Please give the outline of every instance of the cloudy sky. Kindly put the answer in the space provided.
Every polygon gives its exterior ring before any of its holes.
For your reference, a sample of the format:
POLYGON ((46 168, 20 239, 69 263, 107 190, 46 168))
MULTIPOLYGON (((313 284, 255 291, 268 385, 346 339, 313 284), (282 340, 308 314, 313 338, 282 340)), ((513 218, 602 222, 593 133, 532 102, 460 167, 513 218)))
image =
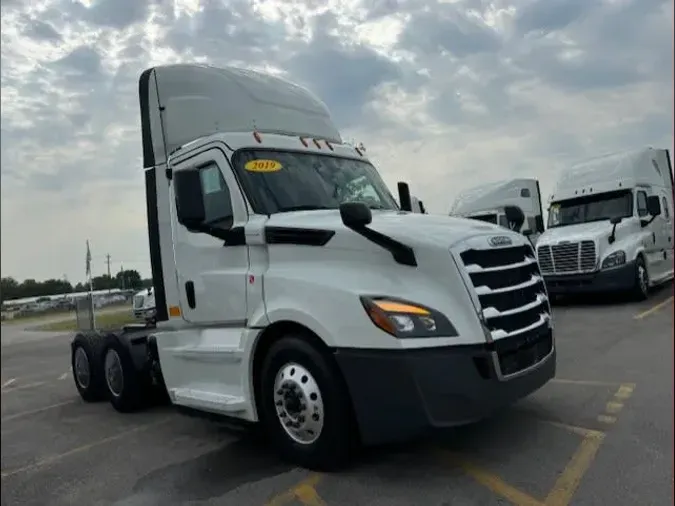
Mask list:
POLYGON ((105 254, 110 253, 113 269, 134 268, 149 276, 137 87, 139 72, 156 64, 196 61, 252 67, 280 73, 309 87, 327 103, 346 139, 363 142, 389 185, 406 178, 431 212, 447 213, 455 193, 477 183, 519 176, 540 178, 546 197, 561 165, 589 156, 646 145, 673 147, 673 1, 663 0, 231 0, 2 0, 1 205, 2 275, 23 278, 67 277, 74 282, 84 278, 84 240, 91 240, 95 275, 105 272, 105 254))

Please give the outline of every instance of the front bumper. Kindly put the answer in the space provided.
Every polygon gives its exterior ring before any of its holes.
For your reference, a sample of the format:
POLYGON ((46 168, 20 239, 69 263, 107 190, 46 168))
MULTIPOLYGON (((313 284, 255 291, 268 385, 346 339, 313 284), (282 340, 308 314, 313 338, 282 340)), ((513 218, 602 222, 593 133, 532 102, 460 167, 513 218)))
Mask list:
POLYGON ((462 425, 479 420, 537 390, 556 375, 556 353, 551 327, 544 325, 526 335, 503 339, 487 344, 413 350, 374 350, 338 349, 335 355, 350 392, 362 440, 366 444, 377 444, 406 440, 420 435, 430 429, 462 425))
POLYGON ((554 295, 611 292, 614 291, 623 291, 631 289, 634 285, 635 281, 635 262, 628 262, 622 266, 616 268, 598 271, 593 273, 583 274, 557 275, 544 275, 545 284, 550 295, 554 295))

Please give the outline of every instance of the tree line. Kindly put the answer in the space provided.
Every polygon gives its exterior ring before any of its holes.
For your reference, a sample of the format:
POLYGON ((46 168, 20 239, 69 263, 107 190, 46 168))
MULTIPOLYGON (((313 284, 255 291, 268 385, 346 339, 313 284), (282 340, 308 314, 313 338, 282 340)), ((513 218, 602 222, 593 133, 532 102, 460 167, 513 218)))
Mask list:
MULTIPOLYGON (((26 279, 22 283, 11 277, 2 277, 0 283, 0 298, 2 302, 9 300, 43 296, 49 296, 74 292, 84 292, 89 290, 88 283, 79 282, 74 285, 64 279, 50 279, 43 281, 38 281, 34 279, 26 279)), ((132 269, 118 272, 115 276, 101 275, 92 278, 93 290, 122 289, 139 289, 149 287, 153 284, 150 279, 143 279, 138 271, 132 269)))

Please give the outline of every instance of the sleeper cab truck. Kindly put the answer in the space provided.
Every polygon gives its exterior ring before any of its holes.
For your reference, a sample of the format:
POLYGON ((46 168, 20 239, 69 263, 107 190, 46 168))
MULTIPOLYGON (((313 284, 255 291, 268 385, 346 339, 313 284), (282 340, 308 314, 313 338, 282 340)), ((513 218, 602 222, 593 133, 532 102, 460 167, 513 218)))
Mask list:
POLYGON ((141 408, 149 385, 160 389, 180 410, 259 424, 284 458, 306 468, 330 470, 345 466, 359 446, 411 439, 431 428, 456 426, 479 420, 539 389, 555 375, 556 355, 547 294, 531 247, 522 235, 485 222, 410 212, 408 192, 404 212, 362 150, 344 144, 324 104, 307 90, 277 77, 246 70, 192 65, 151 67, 139 80, 150 250, 157 322, 153 330, 124 331, 104 336, 79 335, 73 343, 73 368, 77 387, 88 399, 107 397, 120 412, 141 408))
POLYGON ((508 180, 486 183, 466 189, 457 196, 451 207, 449 215, 463 217, 495 224, 512 229, 528 237, 534 246, 539 237, 544 231, 543 211, 539 183, 537 179, 516 178, 508 180), (515 214, 524 216, 519 226, 513 228, 514 219, 510 216, 515 214))
POLYGON ((550 197, 548 223, 548 230, 538 239, 537 256, 548 290, 552 296, 597 292, 629 292, 638 300, 647 299, 651 287, 673 279, 673 175, 669 151, 648 147, 594 158, 572 166, 561 172, 550 197))

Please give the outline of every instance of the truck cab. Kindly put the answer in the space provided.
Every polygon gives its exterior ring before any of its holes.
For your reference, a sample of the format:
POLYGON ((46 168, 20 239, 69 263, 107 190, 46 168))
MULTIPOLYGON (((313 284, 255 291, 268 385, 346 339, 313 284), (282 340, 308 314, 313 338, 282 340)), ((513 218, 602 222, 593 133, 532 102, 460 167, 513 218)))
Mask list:
POLYGON ((516 231, 528 236, 532 244, 536 244, 540 234, 544 232, 544 225, 541 195, 538 180, 534 179, 519 178, 482 184, 465 190, 458 195, 452 205, 449 214, 453 216, 459 216, 494 224, 507 228, 511 228, 507 207, 517 207, 524 214, 524 219, 516 231))
MULTIPOLYGON (((106 337, 101 352, 110 400, 119 411, 135 409, 143 403, 133 385, 150 383, 135 377, 150 374, 176 407, 195 413, 208 413, 261 425, 280 454, 291 462, 314 469, 332 469, 344 465, 359 444, 375 444, 413 438, 431 428, 460 425, 479 420, 539 389, 555 375, 556 353, 547 295, 532 248, 522 235, 488 223, 410 212, 409 194, 404 212, 362 149, 344 144, 324 104, 307 90, 280 78, 246 70, 195 65, 170 65, 147 69, 139 81, 149 240, 156 309, 156 327, 148 336, 145 354, 142 335, 106 337)), ((88 379, 86 365, 92 363, 78 347, 92 341, 83 337, 73 344, 73 368, 81 394, 85 389, 76 377, 88 379)))
POLYGON ((143 320, 147 322, 152 321, 155 315, 155 298, 152 288, 147 288, 134 294, 132 298, 132 309, 134 318, 143 320))
POLYGON ((555 295, 617 291, 631 292, 637 299, 647 299, 650 287, 673 279, 673 174, 668 150, 649 147, 597 157, 572 166, 561 173, 549 201, 548 230, 540 237, 537 247, 537 255, 549 292, 555 295))

